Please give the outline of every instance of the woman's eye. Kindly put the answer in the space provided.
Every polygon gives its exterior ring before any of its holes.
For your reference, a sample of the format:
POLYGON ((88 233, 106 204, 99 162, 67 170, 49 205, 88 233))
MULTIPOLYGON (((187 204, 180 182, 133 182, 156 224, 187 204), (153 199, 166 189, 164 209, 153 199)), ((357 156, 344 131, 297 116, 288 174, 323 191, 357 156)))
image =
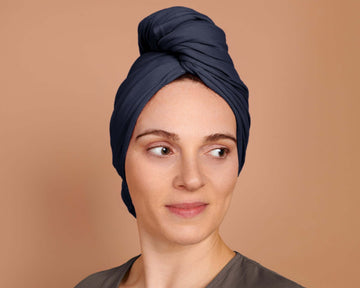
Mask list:
POLYGON ((154 154, 158 156, 166 156, 170 154, 171 152, 170 148, 163 146, 159 146, 161 147, 156 147, 148 149, 148 151, 149 151, 154 154))
POLYGON ((212 150, 211 149, 210 154, 213 156, 219 158, 225 158, 229 152, 230 151, 226 148, 217 148, 212 150))

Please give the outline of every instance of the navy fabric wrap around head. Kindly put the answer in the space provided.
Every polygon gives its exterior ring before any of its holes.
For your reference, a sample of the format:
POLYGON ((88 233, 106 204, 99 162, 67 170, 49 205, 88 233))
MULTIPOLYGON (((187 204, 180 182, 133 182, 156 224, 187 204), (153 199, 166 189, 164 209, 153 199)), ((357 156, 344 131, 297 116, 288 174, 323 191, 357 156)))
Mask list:
POLYGON ((239 174, 244 163, 250 128, 250 116, 248 110, 248 89, 238 75, 228 51, 225 34, 209 17, 189 8, 176 6, 164 9, 156 12, 143 19, 138 26, 138 42, 140 54, 132 66, 126 78, 120 86, 116 95, 113 112, 110 123, 110 133, 114 167, 122 178, 122 198, 131 214, 136 217, 135 209, 131 200, 125 174, 125 160, 128 147, 136 122, 143 108, 159 89, 183 75, 189 73, 199 77, 205 85, 211 89, 224 99, 231 108, 235 116, 237 124, 238 172, 239 174))

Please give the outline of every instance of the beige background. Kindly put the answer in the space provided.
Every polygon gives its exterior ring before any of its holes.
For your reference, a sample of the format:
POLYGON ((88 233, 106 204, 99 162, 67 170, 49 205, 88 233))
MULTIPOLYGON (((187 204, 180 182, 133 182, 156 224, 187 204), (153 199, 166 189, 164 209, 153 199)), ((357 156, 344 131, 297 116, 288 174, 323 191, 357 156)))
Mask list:
POLYGON ((0 287, 72 287, 88 274, 120 264, 139 252, 135 221, 127 212, 120 198, 121 180, 112 167, 108 128, 115 92, 138 54, 137 41, 137 24, 142 18, 159 9, 175 5, 189 6, 208 15, 226 31, 231 56, 241 76, 250 89, 250 109, 252 120, 247 158, 235 192, 231 208, 222 226, 222 234, 231 247, 270 268, 308 287, 353 287, 357 285, 360 252, 359 211, 360 190, 359 179, 360 144, 359 131, 359 65, 359 1, 262 0, 250 1, 164 1, 92 1, 0 0, 0 94, 1 98, 0 111, 0 179, 1 183, 0 218, 0 287))

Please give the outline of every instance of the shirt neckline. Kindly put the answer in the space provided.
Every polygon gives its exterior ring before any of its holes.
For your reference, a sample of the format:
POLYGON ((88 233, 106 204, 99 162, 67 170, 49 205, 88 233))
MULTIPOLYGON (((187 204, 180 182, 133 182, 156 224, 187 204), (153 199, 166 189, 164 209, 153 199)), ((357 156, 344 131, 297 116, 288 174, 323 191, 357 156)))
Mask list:
MULTIPOLYGON (((215 284, 222 279, 222 275, 227 273, 228 271, 231 267, 237 260, 241 258, 241 254, 236 251, 232 251, 236 253, 235 254, 220 271, 211 281, 206 287, 207 288, 216 287, 215 284)), ((118 288, 125 275, 129 272, 134 262, 142 255, 140 254, 136 256, 127 261, 123 266, 125 268, 123 273, 119 275, 119 278, 117 282, 117 286, 113 288, 118 288)))

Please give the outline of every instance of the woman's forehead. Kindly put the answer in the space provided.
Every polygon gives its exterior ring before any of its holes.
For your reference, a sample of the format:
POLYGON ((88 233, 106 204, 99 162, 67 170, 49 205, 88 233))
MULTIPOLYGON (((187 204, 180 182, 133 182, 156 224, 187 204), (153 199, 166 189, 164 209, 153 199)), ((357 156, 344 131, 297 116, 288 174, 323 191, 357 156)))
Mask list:
POLYGON ((138 118, 135 130, 156 129, 178 130, 184 132, 190 130, 208 132, 219 133, 213 131, 231 132, 236 133, 236 121, 235 116, 232 110, 225 100, 213 91, 200 82, 196 82, 189 79, 182 79, 171 83, 165 86, 156 93, 144 108, 138 118))

